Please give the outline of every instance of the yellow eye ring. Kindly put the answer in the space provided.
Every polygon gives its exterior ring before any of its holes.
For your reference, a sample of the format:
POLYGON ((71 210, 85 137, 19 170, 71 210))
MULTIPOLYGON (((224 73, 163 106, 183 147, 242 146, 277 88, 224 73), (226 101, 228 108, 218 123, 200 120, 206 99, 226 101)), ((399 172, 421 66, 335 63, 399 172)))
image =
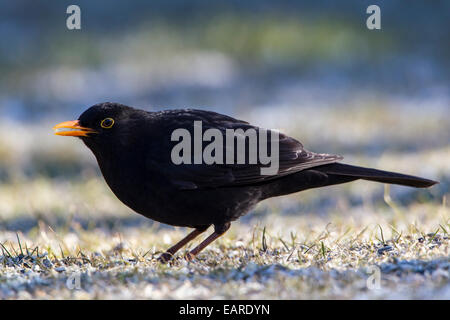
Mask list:
POLYGON ((114 119, 110 118, 106 118, 101 121, 101 127, 107 129, 111 128, 114 124, 114 119))

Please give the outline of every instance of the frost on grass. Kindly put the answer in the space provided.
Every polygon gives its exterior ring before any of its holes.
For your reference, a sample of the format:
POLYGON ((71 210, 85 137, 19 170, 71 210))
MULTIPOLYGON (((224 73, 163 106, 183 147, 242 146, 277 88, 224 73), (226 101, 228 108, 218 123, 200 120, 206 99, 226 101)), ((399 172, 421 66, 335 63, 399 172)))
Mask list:
POLYGON ((179 228, 134 226, 112 231, 101 227, 90 229, 70 226, 65 230, 55 231, 43 223, 25 234, 8 231, 2 232, 0 264, 0 298, 25 299, 63 299, 67 298, 84 299, 132 298, 157 299, 315 299, 419 298, 450 299, 450 260, 448 250, 448 209, 426 205, 409 207, 411 215, 404 219, 389 217, 389 213, 378 212, 383 220, 368 212, 361 218, 358 212, 348 212, 345 220, 339 215, 324 218, 310 213, 298 216, 272 215, 250 218, 242 223, 235 223, 230 232, 200 254, 197 260, 189 263, 183 259, 184 250, 169 264, 160 264, 155 260, 162 251, 188 231, 179 228), (375 223, 381 220, 390 222, 386 225, 375 223), (410 220, 417 221, 417 225, 406 223, 410 220))

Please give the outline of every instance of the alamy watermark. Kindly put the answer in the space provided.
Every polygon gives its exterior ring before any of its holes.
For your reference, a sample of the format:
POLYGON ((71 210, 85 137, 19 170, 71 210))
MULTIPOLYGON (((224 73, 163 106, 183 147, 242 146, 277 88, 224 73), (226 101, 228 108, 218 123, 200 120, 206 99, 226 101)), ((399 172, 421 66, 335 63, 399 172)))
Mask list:
POLYGON ((377 290, 381 288, 381 271, 379 267, 374 265, 367 267, 367 272, 370 276, 368 277, 366 281, 366 285, 369 290, 377 290))
POLYGON ((67 7, 66 12, 66 13, 71 15, 67 17, 66 22, 66 27, 70 30, 80 30, 81 28, 81 10, 79 6, 77 5, 71 5, 67 7))
POLYGON ((380 30, 381 28, 381 10, 379 6, 375 5, 370 5, 369 7, 368 5, 366 12, 368 14, 372 14, 367 18, 366 23, 366 25, 369 30, 375 30, 373 29, 380 30))
POLYGON ((171 135, 171 140, 180 142, 174 146, 171 152, 171 159, 173 163, 177 165, 184 164, 258 164, 262 165, 260 169, 260 175, 274 175, 278 173, 279 167, 279 132, 276 130, 269 130, 261 128, 248 128, 245 132, 243 128, 233 129, 226 129, 224 134, 221 130, 214 128, 209 128, 203 132, 202 121, 194 121, 193 134, 193 139, 190 131, 183 128, 179 128, 173 131, 171 135), (204 142, 211 142, 204 147, 204 142))
MULTIPOLYGON (((74 4, 67 6, 66 13, 70 15, 66 18, 66 25, 67 29, 72 30, 81 30, 81 10, 79 6, 74 4)), ((371 15, 366 19, 366 25, 369 30, 381 30, 381 8, 377 5, 369 5, 366 10, 366 13, 371 15)))
POLYGON ((67 278, 66 283, 66 287, 70 290, 80 290, 81 288, 81 274, 78 272, 74 272, 67 278))

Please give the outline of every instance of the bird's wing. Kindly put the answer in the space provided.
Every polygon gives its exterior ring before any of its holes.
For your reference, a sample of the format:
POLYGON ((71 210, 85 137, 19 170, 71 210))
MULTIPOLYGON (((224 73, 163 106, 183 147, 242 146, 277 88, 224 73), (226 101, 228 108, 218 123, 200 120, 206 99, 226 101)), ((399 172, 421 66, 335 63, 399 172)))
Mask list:
MULTIPOLYGON (((310 168, 339 161, 342 157, 335 155, 314 153, 306 150, 300 142, 282 133, 278 133, 279 148, 278 173, 270 175, 261 175, 261 168, 269 167, 258 162, 254 164, 239 164, 235 162, 231 164, 182 164, 176 165, 165 155, 160 155, 160 162, 155 157, 151 158, 158 163, 153 163, 168 180, 172 184, 180 189, 196 189, 252 185, 261 183, 310 168)), ((193 133, 193 121, 202 121, 202 131, 213 128, 221 131, 225 137, 227 129, 241 129, 245 131, 249 129, 260 129, 243 121, 212 112, 188 109, 178 113, 166 111, 162 119, 168 124, 165 128, 168 134, 177 128, 183 128, 193 133)), ((164 150, 171 150, 178 142, 169 141, 164 150)), ((272 131, 267 129, 268 150, 270 150, 272 131)), ((249 144, 249 139, 245 139, 246 156, 248 156, 249 144)), ((203 148, 212 142, 203 142, 203 148)), ((224 157, 227 150, 224 145, 223 151, 224 157)), ((236 159, 237 151, 235 145, 234 155, 236 159)))

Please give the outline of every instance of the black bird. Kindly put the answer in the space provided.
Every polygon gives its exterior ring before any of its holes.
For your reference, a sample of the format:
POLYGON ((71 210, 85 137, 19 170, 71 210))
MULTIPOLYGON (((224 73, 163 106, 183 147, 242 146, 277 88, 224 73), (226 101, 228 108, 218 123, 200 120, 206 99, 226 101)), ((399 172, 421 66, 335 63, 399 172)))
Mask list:
MULTIPOLYGON (((246 122, 214 112, 190 109, 170 110, 155 112, 148 112, 116 103, 105 102, 89 107, 77 120, 64 122, 54 127, 56 135, 79 137, 94 154, 107 184, 118 198, 126 205, 138 213, 151 219, 170 225, 196 229, 160 256, 160 261, 168 261, 177 251, 213 224, 214 232, 190 252, 186 258, 191 259, 230 228, 230 223, 246 213, 262 200, 314 188, 333 185, 361 179, 421 188, 430 187, 438 182, 418 177, 339 163, 342 157, 335 155, 314 153, 306 150, 300 142, 280 133, 277 140, 279 148, 279 168, 276 174, 262 175, 261 168, 268 167, 260 162, 250 164, 250 139, 245 138, 245 162, 240 164, 235 163, 191 164, 187 163, 175 164, 171 155, 173 148, 180 142, 171 138, 175 129, 184 129, 195 136, 194 121, 201 121, 203 131, 213 128, 219 130, 225 137, 227 129, 260 129, 246 122)), ((242 149, 234 148, 234 155, 232 160, 236 160, 242 149)), ((209 143, 202 141, 202 149, 209 143)), ((223 153, 231 151, 224 146, 223 153)), ((269 139, 267 148, 272 151, 269 139)))

